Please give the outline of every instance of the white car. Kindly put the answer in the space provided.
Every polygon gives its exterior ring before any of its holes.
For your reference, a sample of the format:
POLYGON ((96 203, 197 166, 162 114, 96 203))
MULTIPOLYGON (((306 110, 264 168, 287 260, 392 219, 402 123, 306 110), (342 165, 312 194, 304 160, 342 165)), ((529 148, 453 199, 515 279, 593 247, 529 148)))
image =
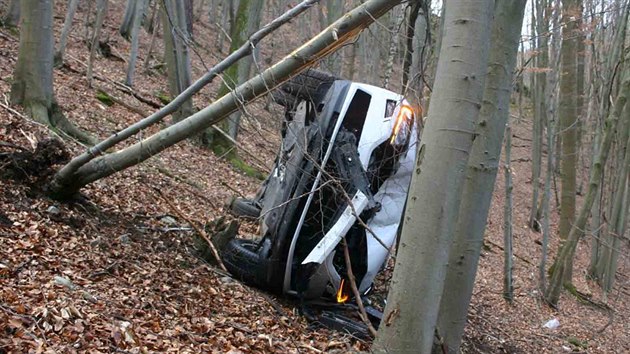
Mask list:
POLYGON ((235 238, 222 250, 222 259, 229 271, 237 278, 263 288, 297 296, 303 299, 324 298, 339 302, 346 302, 352 295, 349 284, 342 240, 345 237, 358 290, 363 295, 369 291, 376 275, 383 267, 396 240, 403 213, 415 159, 418 131, 413 110, 401 95, 379 87, 338 79, 320 71, 309 70, 286 83, 274 93, 275 100, 286 107, 281 146, 273 170, 252 200, 239 198, 232 203, 234 213, 260 218, 260 238, 255 241, 235 238))

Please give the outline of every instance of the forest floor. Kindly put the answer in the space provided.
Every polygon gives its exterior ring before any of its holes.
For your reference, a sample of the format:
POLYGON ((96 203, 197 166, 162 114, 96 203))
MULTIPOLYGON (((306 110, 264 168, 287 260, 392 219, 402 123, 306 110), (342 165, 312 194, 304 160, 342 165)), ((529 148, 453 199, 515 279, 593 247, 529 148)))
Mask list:
MULTIPOLYGON (((179 216, 180 212, 201 227, 226 214, 225 203, 234 195, 252 195, 261 181, 255 170, 268 170, 276 150, 281 114, 278 106, 266 111, 264 99, 249 106, 240 139, 242 161, 229 161, 186 140, 144 163, 94 183, 82 190, 85 200, 62 204, 46 197, 41 187, 63 160, 86 149, 72 140, 63 139, 61 145, 50 142, 57 134, 25 117, 20 107, 8 108, 10 84, 18 48, 17 34, 4 29, 0 31, 0 259, 0 352, 260 352, 301 353, 344 352, 368 349, 370 344, 342 333, 314 327, 298 314, 296 303, 242 284, 198 257, 190 224, 179 216), (16 157, 32 163, 12 169, 16 157)), ((565 292, 556 311, 542 303, 538 288, 538 265, 541 255, 540 234, 527 227, 531 201, 531 122, 527 115, 519 122, 514 122, 512 154, 515 303, 509 304, 502 298, 504 177, 501 169, 496 185, 462 351, 469 353, 556 353, 561 352, 630 353, 630 264, 625 244, 615 287, 608 297, 607 306, 601 306, 601 288, 584 277, 590 251, 589 240, 579 242, 573 275, 578 291, 592 295, 592 303, 585 303, 565 292), (561 325, 556 329, 543 328, 544 323, 555 318, 561 325)), ((117 53, 127 53, 130 45, 115 34, 115 25, 104 29, 114 56, 97 60, 95 70, 97 76, 93 89, 88 87, 84 75, 88 52, 80 38, 82 29, 72 32, 64 67, 55 70, 56 97, 68 117, 80 127, 102 138, 138 120, 143 112, 152 112, 155 108, 122 91, 118 82, 125 78, 126 63, 117 53), (97 98, 100 89, 115 97, 118 103, 104 102, 97 98)), ((157 68, 148 73, 138 69, 134 92, 157 105, 166 89, 164 76, 157 68)), ((204 69, 201 56, 211 65, 218 59, 208 53, 193 58, 193 77, 198 77, 204 69)), ((554 212, 551 219, 552 236, 550 262, 557 248, 558 214, 554 212)), ((212 101, 216 83, 195 99, 196 106, 212 101)), ((106 23, 114 24, 122 10, 120 2, 115 2, 106 23)), ((212 32, 200 25, 195 35, 198 42, 209 41, 212 32)), ((142 43, 139 62, 143 62, 149 39, 142 43)), ((252 227, 244 226, 241 233, 254 232, 252 227)), ((55 17, 57 29, 64 19, 55 17)))

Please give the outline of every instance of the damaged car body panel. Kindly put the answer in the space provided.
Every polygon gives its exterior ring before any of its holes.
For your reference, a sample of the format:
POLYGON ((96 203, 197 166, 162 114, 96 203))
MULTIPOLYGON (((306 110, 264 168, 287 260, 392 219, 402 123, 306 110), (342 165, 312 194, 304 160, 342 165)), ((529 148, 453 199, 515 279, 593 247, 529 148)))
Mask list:
POLYGON ((239 201, 240 205, 250 206, 260 218, 260 239, 255 241, 239 239, 231 240, 222 253, 225 265, 235 277, 264 288, 309 299, 320 298, 339 299, 347 273, 341 240, 345 237, 359 292, 363 294, 370 289, 375 277, 384 265, 398 234, 416 153, 417 131, 413 112, 401 95, 381 88, 320 75, 315 80, 308 76, 300 85, 285 85, 282 98, 286 109, 282 132, 282 142, 272 171, 252 200, 239 201))

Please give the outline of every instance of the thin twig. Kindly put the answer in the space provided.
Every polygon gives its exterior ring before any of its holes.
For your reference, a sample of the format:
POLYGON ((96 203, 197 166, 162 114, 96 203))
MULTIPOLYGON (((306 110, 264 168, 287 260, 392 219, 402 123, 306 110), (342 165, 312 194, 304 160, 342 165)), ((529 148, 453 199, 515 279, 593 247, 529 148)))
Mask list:
POLYGON ((181 218, 191 225, 196 232, 206 241, 210 248, 220 268, 224 271, 228 272, 227 268, 225 267, 217 250, 211 240, 203 229, 202 229, 182 212, 175 206, 172 203, 161 191, 159 188, 153 188, 167 205, 181 218))
POLYGON ((368 329, 373 337, 376 337, 377 332, 370 321, 364 308, 360 294, 357 287, 354 275, 352 269, 350 257, 348 247, 345 238, 342 241, 344 251, 344 255, 347 271, 348 278, 358 307, 360 312, 360 316, 363 322, 367 325, 368 329))

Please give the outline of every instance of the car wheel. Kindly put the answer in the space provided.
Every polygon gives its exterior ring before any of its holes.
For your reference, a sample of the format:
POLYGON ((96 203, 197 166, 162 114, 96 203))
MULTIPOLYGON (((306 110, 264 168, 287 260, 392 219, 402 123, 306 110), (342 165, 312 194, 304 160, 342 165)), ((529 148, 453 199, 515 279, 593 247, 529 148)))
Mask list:
POLYGON ((244 198, 235 198, 232 202, 230 206, 231 211, 235 216, 257 218, 260 216, 261 209, 251 200, 244 198))
POLYGON ((276 90, 271 93, 276 103, 288 108, 292 107, 296 102, 303 99, 308 100, 313 100, 317 95, 318 88, 323 84, 330 83, 340 78, 325 72, 313 69, 309 69, 292 78, 282 85, 276 90))
POLYGON ((225 266, 235 279, 259 286, 265 286, 265 283, 261 277, 263 273, 263 262, 257 252, 258 247, 258 243, 254 241, 241 239, 233 239, 224 247, 222 254, 222 259, 225 266))

